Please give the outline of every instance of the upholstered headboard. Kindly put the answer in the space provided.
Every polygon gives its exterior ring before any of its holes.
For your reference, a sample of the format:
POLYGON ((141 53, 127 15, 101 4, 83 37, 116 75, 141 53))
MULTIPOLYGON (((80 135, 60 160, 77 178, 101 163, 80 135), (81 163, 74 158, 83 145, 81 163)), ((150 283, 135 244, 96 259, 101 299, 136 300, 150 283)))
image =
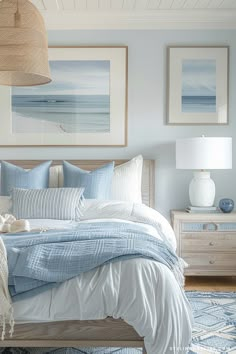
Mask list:
MULTIPOLYGON (((142 197, 143 203, 153 208, 155 203, 154 176, 154 160, 144 160, 143 164, 142 183, 142 197)), ((62 187, 62 160, 54 160, 50 169, 50 187, 62 187)), ((83 169, 88 170, 92 170, 98 168, 98 167, 107 163, 112 160, 66 160, 71 163, 83 169)), ((22 167, 26 169, 30 169, 44 161, 41 160, 14 160, 9 162, 22 167)), ((129 160, 114 160, 116 166, 126 162, 129 160)))

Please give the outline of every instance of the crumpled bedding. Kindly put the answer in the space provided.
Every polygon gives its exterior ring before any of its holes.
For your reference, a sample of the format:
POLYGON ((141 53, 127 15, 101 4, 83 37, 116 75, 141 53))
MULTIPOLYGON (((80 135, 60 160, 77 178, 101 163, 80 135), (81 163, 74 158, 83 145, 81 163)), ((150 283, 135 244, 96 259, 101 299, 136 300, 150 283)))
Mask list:
POLYGON ((132 221, 139 223, 143 223, 150 226, 153 226, 161 239, 171 246, 175 251, 177 245, 175 235, 173 230, 169 223, 164 216, 154 209, 142 204, 133 203, 129 202, 115 201, 110 201, 90 200, 88 199, 84 201, 84 209, 80 218, 80 221, 90 221, 94 219, 113 218, 132 221))
MULTIPOLYGON (((19 301, 14 304, 14 311, 16 322, 39 322, 68 320, 103 319, 109 316, 116 318, 121 318, 134 327, 138 334, 143 337, 148 354, 179 354, 188 352, 188 347, 191 341, 191 335, 193 318, 190 306, 182 288, 180 287, 171 271, 164 265, 152 260, 137 258, 104 265, 65 282, 58 287, 44 292, 29 299, 19 301)), ((133 222, 141 222, 144 228, 152 228, 153 236, 163 239, 174 249, 176 245, 174 234, 172 229, 166 220, 154 210, 142 205, 117 202, 100 202, 95 205, 90 202, 90 206, 86 205, 82 222, 90 222, 107 219, 115 221, 121 219, 133 222)), ((34 228, 34 221, 30 219, 31 227, 34 228)))
POLYGON ((165 353, 184 353, 191 340, 192 316, 190 306, 183 291, 179 286, 172 273, 166 266, 154 261, 143 259, 132 259, 103 266, 65 282, 57 288, 51 289, 37 296, 14 303, 14 313, 16 322, 31 322, 73 320, 82 320, 103 319, 109 316, 116 318, 122 318, 136 329, 139 335, 144 337, 146 347, 148 354, 165 353), (178 351, 173 348, 183 348, 178 351))
POLYGON ((65 281, 104 264, 134 258, 143 258, 152 259, 166 265, 172 271, 180 285, 183 285, 183 262, 176 255, 172 248, 167 245, 163 240, 153 236, 152 229, 148 233, 141 223, 128 222, 125 220, 118 220, 114 223, 108 219, 104 221, 97 219, 97 221, 92 223, 80 223, 71 229, 61 230, 48 230, 44 232, 32 232, 17 234, 9 234, 2 236, 7 250, 9 273, 9 289, 14 301, 19 297, 30 297, 32 291, 42 292, 45 288, 53 287, 65 281))

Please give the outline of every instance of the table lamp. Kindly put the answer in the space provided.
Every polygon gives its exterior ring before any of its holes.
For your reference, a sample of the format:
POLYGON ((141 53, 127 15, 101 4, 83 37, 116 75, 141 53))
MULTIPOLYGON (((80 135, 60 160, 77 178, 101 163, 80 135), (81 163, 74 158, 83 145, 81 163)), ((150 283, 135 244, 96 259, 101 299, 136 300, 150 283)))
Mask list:
POLYGON ((176 169, 185 169, 198 170, 193 173, 193 178, 189 186, 189 196, 191 205, 199 207, 208 207, 213 206, 215 197, 215 183, 210 177, 210 172, 207 170, 216 169, 232 169, 232 138, 228 137, 203 137, 180 139, 176 140, 176 169))

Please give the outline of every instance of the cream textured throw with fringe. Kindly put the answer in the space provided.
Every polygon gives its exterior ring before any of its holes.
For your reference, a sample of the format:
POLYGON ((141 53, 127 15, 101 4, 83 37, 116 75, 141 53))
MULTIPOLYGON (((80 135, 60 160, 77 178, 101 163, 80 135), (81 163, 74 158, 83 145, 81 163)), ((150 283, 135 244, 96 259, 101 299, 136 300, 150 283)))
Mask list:
POLYGON ((12 337, 14 329, 13 307, 12 304, 10 295, 8 289, 8 271, 7 256, 5 247, 1 237, 0 238, 0 323, 2 327, 2 330, 1 339, 4 340, 6 332, 6 326, 8 322, 10 326, 10 328, 9 332, 11 337, 12 337))
POLYGON ((22 219, 17 220, 13 215, 9 214, 4 214, 6 215, 0 215, 0 232, 5 233, 9 233, 26 232, 30 231, 30 225, 28 220, 22 219))

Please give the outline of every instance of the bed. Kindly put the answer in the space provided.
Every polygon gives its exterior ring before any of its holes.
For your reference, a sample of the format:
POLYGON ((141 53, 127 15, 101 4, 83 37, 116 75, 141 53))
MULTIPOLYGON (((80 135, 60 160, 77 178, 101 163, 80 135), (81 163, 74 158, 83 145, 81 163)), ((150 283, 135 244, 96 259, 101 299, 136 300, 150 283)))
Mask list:
MULTIPOLYGON (((20 323, 16 322, 14 332, 13 338, 5 338, 5 340, 0 342, 0 347, 94 347, 118 347, 143 348, 143 353, 147 353, 144 344, 144 338, 130 325, 120 318, 115 319, 110 316, 101 320, 66 320, 49 322, 27 323, 20 323)), ((154 207, 154 161, 150 160, 144 160, 142 176, 142 195, 143 203, 150 207, 154 207)), ((50 181, 52 187, 61 186, 61 168, 60 170, 61 161, 53 161, 53 171, 51 168, 50 181)), ((91 161, 77 160, 72 160, 71 163, 86 170, 92 170, 106 163, 106 160, 95 160, 91 161)), ((18 160, 9 162, 27 169, 31 169, 38 165, 40 161, 23 161, 18 160)), ((186 351, 186 348, 171 348, 172 353, 181 353, 186 351)), ((188 328, 190 334, 191 331, 191 315, 188 308, 188 319, 189 323, 188 328)), ((123 164, 127 160, 115 160, 116 166, 123 164)), ((163 353, 155 353, 158 354, 165 354, 163 353)))

